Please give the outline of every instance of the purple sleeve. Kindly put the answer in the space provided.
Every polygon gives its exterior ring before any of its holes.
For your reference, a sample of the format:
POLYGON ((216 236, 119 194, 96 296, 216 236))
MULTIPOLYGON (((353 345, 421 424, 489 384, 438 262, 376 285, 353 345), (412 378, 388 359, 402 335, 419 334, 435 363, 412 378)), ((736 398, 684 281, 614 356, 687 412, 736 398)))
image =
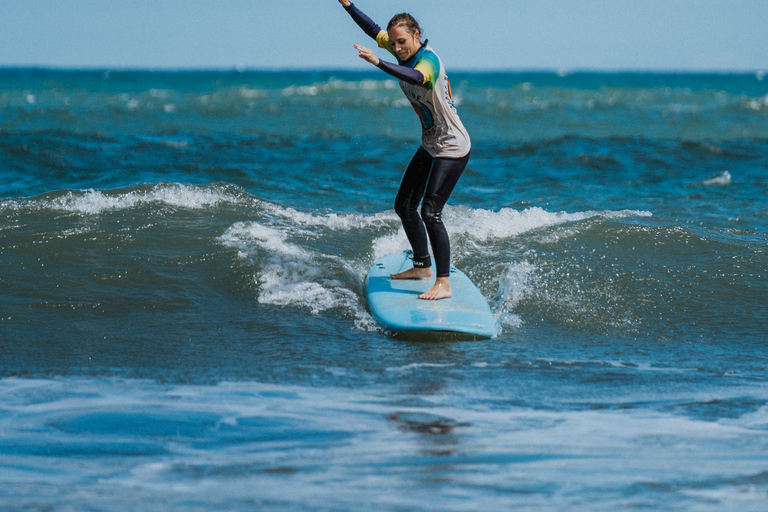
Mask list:
POLYGON ((392 64, 384 61, 380 59, 378 67, 382 70, 396 78, 415 85, 422 85, 424 82, 424 76, 420 71, 404 66, 392 64))
POLYGON ((352 18, 365 33, 375 40, 382 29, 366 15, 353 4, 350 4, 350 6, 345 8, 352 18))
MULTIPOLYGON (((396 78, 417 85, 422 85, 424 81, 424 77, 421 72, 407 67, 393 64, 380 60, 378 67, 382 70, 396 78)), ((350 4, 350 7, 344 7, 361 29, 369 36, 375 40, 381 31, 381 27, 374 22, 353 4, 350 4)))

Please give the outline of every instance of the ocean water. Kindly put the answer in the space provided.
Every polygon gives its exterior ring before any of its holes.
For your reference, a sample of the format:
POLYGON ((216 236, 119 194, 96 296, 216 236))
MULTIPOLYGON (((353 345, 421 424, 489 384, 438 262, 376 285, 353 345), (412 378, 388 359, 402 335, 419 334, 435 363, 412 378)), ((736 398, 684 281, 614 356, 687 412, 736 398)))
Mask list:
POLYGON ((531 73, 451 74, 455 101, 473 140, 473 156, 444 214, 452 240, 453 262, 478 284, 497 318, 498 334, 491 340, 403 339, 378 327, 367 311, 362 287, 367 269, 376 258, 408 247, 391 205, 402 171, 418 145, 419 123, 395 82, 376 72, 181 72, 0 69, 0 510, 237 510, 322 511, 629 510, 764 511, 768 506, 768 85, 763 74, 531 73))

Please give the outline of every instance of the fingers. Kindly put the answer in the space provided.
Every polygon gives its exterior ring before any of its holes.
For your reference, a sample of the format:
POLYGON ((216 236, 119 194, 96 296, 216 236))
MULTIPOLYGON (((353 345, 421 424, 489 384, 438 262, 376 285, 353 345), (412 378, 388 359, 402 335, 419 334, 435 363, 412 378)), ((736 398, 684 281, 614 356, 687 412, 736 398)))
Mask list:
POLYGON ((379 60, 373 51, 365 47, 358 45, 353 45, 359 52, 359 57, 367 61, 372 64, 377 65, 379 64, 379 60))

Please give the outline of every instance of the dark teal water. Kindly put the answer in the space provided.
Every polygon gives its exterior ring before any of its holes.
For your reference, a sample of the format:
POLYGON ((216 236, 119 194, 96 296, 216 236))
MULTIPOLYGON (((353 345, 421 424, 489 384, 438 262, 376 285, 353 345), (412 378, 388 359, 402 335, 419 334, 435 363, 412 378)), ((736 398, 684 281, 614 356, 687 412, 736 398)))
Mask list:
POLYGON ((641 508, 673 510, 764 510, 768 494, 768 199, 768 84, 760 74, 451 74, 459 112, 473 139, 472 159, 444 214, 452 239, 454 263, 477 283, 497 316, 500 335, 487 341, 403 340, 377 327, 365 308, 364 274, 376 258, 407 247, 391 205, 402 171, 418 144, 418 120, 395 83, 376 73, 322 72, 270 73, 4 70, 0 79, 0 510, 168 510, 609 510, 641 508))

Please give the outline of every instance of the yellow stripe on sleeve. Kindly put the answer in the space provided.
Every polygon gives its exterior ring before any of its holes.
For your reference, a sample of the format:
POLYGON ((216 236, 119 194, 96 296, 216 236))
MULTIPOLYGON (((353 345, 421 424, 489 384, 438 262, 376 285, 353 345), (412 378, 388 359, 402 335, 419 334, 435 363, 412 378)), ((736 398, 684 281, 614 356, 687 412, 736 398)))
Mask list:
POLYGON ((388 34, 385 30, 381 30, 377 36, 376 39, 379 47, 385 49, 394 56, 397 57, 397 55, 389 39, 388 34))
POLYGON ((424 78, 422 85, 426 88, 431 90, 434 89, 436 83, 439 76, 440 69, 440 65, 435 55, 431 52, 426 52, 419 60, 414 69, 420 71, 424 78))

